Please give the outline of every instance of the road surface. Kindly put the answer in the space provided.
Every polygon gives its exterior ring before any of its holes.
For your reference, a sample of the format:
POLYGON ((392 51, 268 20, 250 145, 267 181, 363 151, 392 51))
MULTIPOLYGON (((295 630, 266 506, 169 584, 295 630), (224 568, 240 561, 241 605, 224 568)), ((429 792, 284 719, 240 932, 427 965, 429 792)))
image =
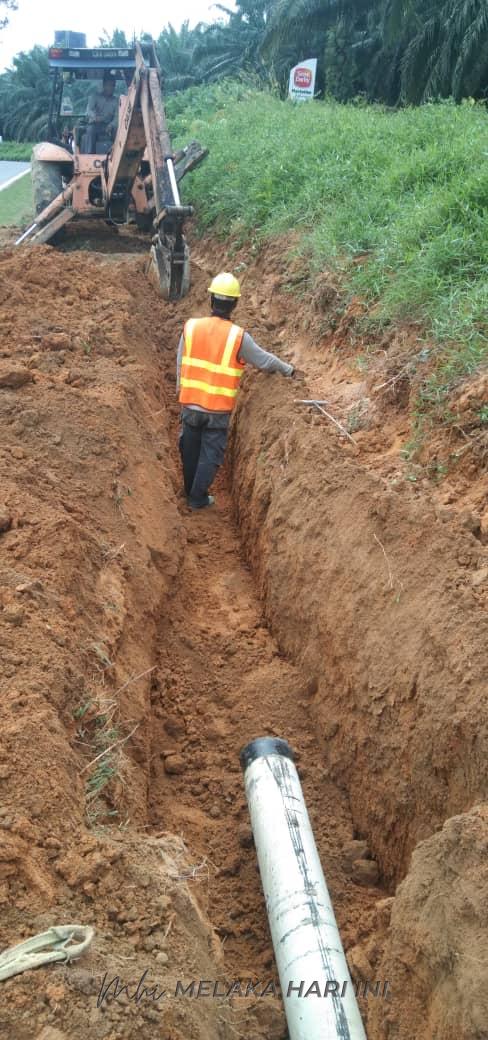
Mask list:
POLYGON ((0 186, 25 171, 29 169, 30 164, 26 162, 0 161, 0 186))

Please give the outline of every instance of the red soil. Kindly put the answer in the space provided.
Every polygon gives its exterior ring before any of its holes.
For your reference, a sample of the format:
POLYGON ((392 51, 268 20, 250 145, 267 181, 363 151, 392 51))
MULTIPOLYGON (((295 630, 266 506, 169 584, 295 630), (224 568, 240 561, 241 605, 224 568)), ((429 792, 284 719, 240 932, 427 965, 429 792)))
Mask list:
MULTIPOLYGON (((486 813, 471 808, 486 797, 485 703, 482 699, 488 565, 484 528, 482 456, 465 452, 446 486, 432 485, 427 474, 412 483, 397 451, 409 433, 408 399, 379 398, 352 446, 327 420, 294 403, 295 397, 319 397, 343 424, 355 402, 359 424, 370 389, 355 376, 343 327, 344 357, 338 357, 338 332, 317 339, 313 314, 308 332, 298 303, 279 291, 284 267, 276 255, 245 273, 241 320, 263 345, 296 359, 308 374, 305 386, 254 373, 246 377, 232 437, 232 502, 226 473, 218 481, 216 510, 194 516, 182 504, 176 443, 175 348, 183 319, 205 308, 208 274, 223 261, 214 251, 195 258, 193 294, 180 305, 164 305, 145 277, 146 258, 137 255, 61 254, 48 247, 20 254, 8 249, 1 254, 0 395, 2 490, 0 505, 0 614, 2 721, 0 744, 0 890, 3 947, 53 925, 78 920, 97 929, 92 951, 76 965, 32 970, 5 983, 0 1022, 11 1040, 152 1037, 168 1040, 286 1036, 280 1002, 231 999, 128 1002, 123 996, 97 1009, 97 993, 106 970, 135 983, 146 968, 162 987, 181 979, 276 978, 237 755, 245 741, 269 731, 287 738, 295 749, 318 845, 353 973, 393 980, 391 1002, 362 1002, 370 1039, 410 1040, 413 1013, 417 1040, 482 1037, 483 987, 475 982, 460 1002, 475 931, 486 917, 486 813), (449 870, 465 885, 479 883, 472 919, 462 902, 449 902, 449 870), (442 988, 442 971, 456 952, 454 988, 442 988), (423 899, 426 877, 435 899, 423 899), (443 932, 443 953, 431 957, 443 932), (393 902, 394 884, 407 876, 393 902)), ((465 413, 474 415, 474 386, 465 413)))

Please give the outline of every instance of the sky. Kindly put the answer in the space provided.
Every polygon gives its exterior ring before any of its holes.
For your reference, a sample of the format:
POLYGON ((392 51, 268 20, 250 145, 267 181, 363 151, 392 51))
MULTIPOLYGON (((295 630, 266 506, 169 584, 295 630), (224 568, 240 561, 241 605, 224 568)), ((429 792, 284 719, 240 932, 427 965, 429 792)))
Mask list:
MULTIPOLYGON (((214 21, 219 13, 209 0, 179 0, 174 6, 157 0, 147 0, 143 5, 125 0, 82 0, 78 3, 73 3, 68 0, 18 0, 18 11, 9 13, 9 24, 0 34, 0 71, 10 66, 13 56, 22 50, 29 50, 36 44, 47 46, 54 42, 54 30, 68 30, 85 32, 87 36, 87 46, 96 46, 99 42, 99 37, 105 29, 110 33, 116 27, 126 30, 128 38, 143 31, 157 36, 166 23, 171 22, 177 29, 187 18, 193 26, 199 21, 214 21), (138 9, 145 12, 139 16, 138 9)), ((234 2, 230 1, 224 5, 232 8, 234 2)))

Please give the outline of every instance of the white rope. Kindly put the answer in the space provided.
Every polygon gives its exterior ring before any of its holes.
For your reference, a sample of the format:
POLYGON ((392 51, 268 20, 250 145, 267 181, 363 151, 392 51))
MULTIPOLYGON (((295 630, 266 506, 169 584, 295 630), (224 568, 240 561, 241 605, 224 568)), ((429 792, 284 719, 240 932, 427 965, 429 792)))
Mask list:
POLYGON ((54 962, 63 961, 67 963, 80 957, 89 947, 94 937, 94 930, 91 926, 75 925, 65 925, 63 926, 53 926, 47 931, 36 935, 19 944, 4 951, 0 956, 0 981, 4 980, 22 972, 54 962))

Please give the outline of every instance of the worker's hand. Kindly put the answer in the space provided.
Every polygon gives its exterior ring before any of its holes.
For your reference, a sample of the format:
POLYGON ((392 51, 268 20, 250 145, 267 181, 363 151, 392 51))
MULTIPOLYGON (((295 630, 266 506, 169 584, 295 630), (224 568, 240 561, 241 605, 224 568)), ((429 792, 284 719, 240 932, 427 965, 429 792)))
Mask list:
POLYGON ((290 377, 298 381, 304 381, 305 379, 305 372, 299 369, 295 368, 294 369, 290 377))

